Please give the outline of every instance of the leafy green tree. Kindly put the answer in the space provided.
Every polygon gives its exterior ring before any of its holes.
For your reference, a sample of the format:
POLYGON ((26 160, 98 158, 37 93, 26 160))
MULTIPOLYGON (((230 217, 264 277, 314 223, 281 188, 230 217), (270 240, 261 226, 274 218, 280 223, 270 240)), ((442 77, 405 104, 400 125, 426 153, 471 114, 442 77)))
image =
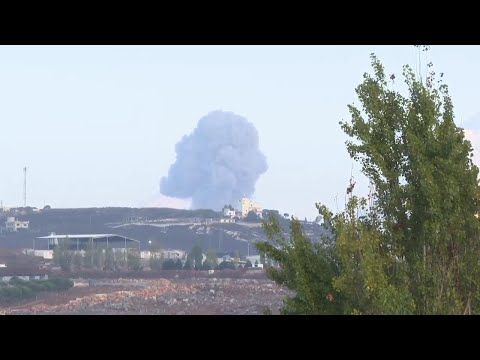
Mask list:
POLYGON ((245 219, 246 222, 260 222, 261 220, 259 216, 253 211, 250 211, 247 215, 245 219))
POLYGON ((215 268, 211 266, 213 265, 209 263, 211 262, 205 261, 204 262, 201 269, 204 270, 210 270, 215 268))
MULTIPOLYGON (((272 217, 262 225, 270 242, 258 242, 256 245, 259 251, 266 254, 281 265, 281 269, 267 267, 267 273, 274 281, 295 291, 296 295, 292 298, 286 299, 284 311, 290 314, 336 314, 343 313, 341 305, 338 301, 330 302, 327 295, 332 294, 334 298, 339 298, 333 286, 333 279, 339 272, 331 249, 327 248, 322 244, 313 244, 302 232, 301 223, 297 220, 292 220, 290 224, 290 238, 285 238, 276 217, 272 217)), ((254 265, 259 265, 257 260, 254 265)))
POLYGON ((113 252, 113 256, 114 260, 113 265, 114 270, 117 271, 123 270, 127 268, 127 250, 125 249, 117 249, 117 250, 113 252))
POLYGON ((162 269, 165 270, 176 270, 178 267, 176 261, 173 259, 166 259, 162 264, 162 269))
POLYGON ((47 280, 40 280, 26 281, 16 278, 12 278, 8 287, 0 287, 0 303, 11 303, 33 297, 37 293, 43 291, 56 291, 67 290, 73 286, 73 281, 61 278, 55 278, 47 280))
POLYGON ((478 168, 473 164, 471 156, 472 148, 471 143, 465 139, 463 131, 455 125, 452 100, 442 79, 436 80, 432 64, 428 63, 428 73, 425 83, 415 75, 410 67, 404 66, 405 83, 408 89, 408 96, 402 96, 388 81, 382 64, 372 55, 373 76, 365 75, 364 81, 356 90, 363 107, 363 113, 353 105, 349 107, 352 118, 350 123, 341 123, 343 131, 354 140, 347 142, 347 148, 351 156, 362 163, 362 171, 371 181, 375 190, 374 218, 382 221, 376 226, 382 233, 382 244, 390 250, 399 253, 408 272, 410 291, 415 303, 415 312, 419 314, 444 314, 470 312, 476 300, 480 246, 478 241, 479 223, 475 216, 478 212, 478 168))
POLYGON ((408 65, 403 70, 407 92, 404 96, 396 88, 394 75, 387 76, 381 62, 372 54, 373 75, 365 73, 364 80, 356 89, 361 105, 360 109, 350 104, 351 122, 341 122, 341 127, 351 139, 347 143, 347 149, 352 158, 361 163, 363 172, 371 183, 373 190, 369 199, 360 199, 353 195, 355 183, 353 179, 346 190, 346 209, 335 215, 322 205, 316 204, 325 226, 332 236, 315 245, 305 237, 298 221, 292 221, 290 239, 285 239, 275 218, 263 225, 270 241, 256 245, 260 251, 279 264, 281 268, 268 268, 267 272, 274 280, 295 290, 296 296, 286 301, 285 313, 318 314, 336 313, 375 314, 467 314, 479 312, 480 291, 478 286, 480 279, 478 259, 480 255, 479 228, 479 196, 478 169, 472 162, 472 146, 464 137, 463 131, 455 125, 451 97, 441 79, 437 81, 430 62, 425 83, 415 75, 408 65))
POLYGON ((192 249, 188 255, 188 257, 190 260, 192 264, 192 268, 194 268, 198 270, 201 269, 202 265, 203 256, 201 247, 199 245, 195 245, 192 249))
POLYGON ((94 267, 94 255, 93 244, 90 242, 88 242, 84 257, 83 266, 88 269, 90 269, 94 267))
POLYGON ((235 265, 231 262, 223 261, 219 264, 218 268, 219 270, 228 269, 235 269, 235 265))
POLYGON ((341 266, 341 270, 337 276, 333 278, 333 284, 336 292, 330 300, 342 300, 343 311, 348 314, 409 314, 414 313, 415 306, 408 285, 408 279, 404 263, 400 260, 402 255, 393 249, 384 247, 382 243, 382 234, 380 230, 372 226, 371 221, 368 217, 359 215, 367 210, 367 199, 359 199, 353 195, 349 200, 345 211, 334 216, 325 207, 318 205, 319 211, 323 214, 335 237, 335 243, 329 243, 335 254, 334 261, 341 266))
POLYGON ((217 254, 215 250, 216 249, 209 249, 206 255, 206 261, 205 259, 203 269, 206 270, 211 270, 216 268, 217 264, 217 254))
POLYGON ((193 265, 193 261, 187 257, 187 259, 183 267, 184 270, 192 270, 194 268, 193 265))
POLYGON ((138 250, 132 249, 128 249, 127 256, 127 265, 129 270, 134 271, 138 271, 142 269, 140 252, 138 250))
POLYGON ((53 251, 53 256, 54 264, 61 267, 62 271, 71 271, 72 263, 72 254, 70 250, 70 243, 68 239, 64 239, 66 240, 56 245, 53 251))
MULTIPOLYGON (((113 251, 111 248, 107 248, 105 249, 104 258, 104 270, 109 271, 115 270, 114 269, 114 256, 113 251)), ((127 263, 128 261, 128 253, 127 255, 127 263)))
POLYGON ((101 248, 96 247, 92 250, 93 252, 93 267, 98 270, 102 270, 104 266, 104 250, 101 248))
POLYGON ((62 250, 57 244, 53 250, 53 262, 55 266, 60 266, 61 259, 62 255, 62 250))
POLYGON ((177 259, 175 263, 175 269, 177 270, 181 270, 183 268, 183 264, 181 260, 179 259, 177 259))
POLYGON ((163 251, 162 253, 160 249, 157 251, 152 251, 150 257, 149 261, 149 265, 152 270, 159 270, 163 268, 163 261, 164 263, 163 255, 163 251))
POLYGON ((83 265, 83 257, 81 253, 79 252, 75 252, 75 253, 73 256, 73 261, 72 259, 73 266, 76 271, 80 271, 82 269, 83 265))

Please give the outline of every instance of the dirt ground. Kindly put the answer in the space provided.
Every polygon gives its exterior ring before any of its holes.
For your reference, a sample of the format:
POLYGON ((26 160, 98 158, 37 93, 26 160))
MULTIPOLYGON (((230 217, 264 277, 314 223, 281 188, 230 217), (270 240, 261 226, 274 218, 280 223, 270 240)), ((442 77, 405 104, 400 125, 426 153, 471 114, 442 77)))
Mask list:
POLYGON ((15 314, 126 314, 191 315, 217 315, 224 314, 251 315, 263 314, 267 308, 274 314, 278 314, 282 305, 283 298, 291 294, 287 289, 280 287, 264 276, 244 274, 241 278, 233 277, 220 273, 207 276, 180 277, 176 275, 165 278, 133 278, 123 279, 101 278, 91 279, 87 278, 75 280, 75 287, 67 291, 59 293, 42 293, 37 298, 30 301, 0 308, 0 313, 8 315, 15 314))

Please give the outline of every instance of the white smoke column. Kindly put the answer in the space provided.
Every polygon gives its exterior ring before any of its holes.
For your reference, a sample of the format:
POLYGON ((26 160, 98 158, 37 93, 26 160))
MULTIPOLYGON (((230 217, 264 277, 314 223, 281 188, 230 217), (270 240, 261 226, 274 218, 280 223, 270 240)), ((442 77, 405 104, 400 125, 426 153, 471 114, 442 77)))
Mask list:
POLYGON ((161 193, 168 196, 192 200, 192 209, 198 208, 220 210, 223 205, 230 204, 237 207, 239 200, 243 197, 248 197, 254 194, 256 181, 268 168, 265 156, 259 149, 258 133, 254 126, 243 117, 230 112, 214 111, 199 120, 198 125, 190 135, 185 135, 176 145, 177 158, 175 163, 171 165, 167 177, 161 178, 160 187, 161 193))

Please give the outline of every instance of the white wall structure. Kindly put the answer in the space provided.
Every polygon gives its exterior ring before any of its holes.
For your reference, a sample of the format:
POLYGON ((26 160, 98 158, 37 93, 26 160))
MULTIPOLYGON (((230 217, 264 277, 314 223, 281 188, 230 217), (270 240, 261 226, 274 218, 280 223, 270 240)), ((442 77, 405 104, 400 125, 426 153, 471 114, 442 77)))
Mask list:
POLYGON ((143 259, 150 259, 151 255, 151 252, 149 251, 141 251, 140 254, 140 258, 143 259))
POLYGON ((23 249, 23 253, 30 256, 41 257, 45 259, 53 259, 53 250, 41 250, 27 249, 23 249))
POLYGON ((241 207, 242 217, 246 217, 250 211, 253 211, 261 216, 262 210, 263 210, 262 206, 255 201, 251 199, 246 198, 242 198, 241 201, 241 207))
POLYGON ((163 251, 162 251, 164 259, 181 259, 185 257, 186 252, 181 250, 165 250, 163 251))
POLYGON ((256 260, 259 264, 261 260, 261 259, 260 255, 254 255, 252 256, 247 256, 246 259, 250 261, 252 264, 252 266, 256 266, 255 265, 256 260))
POLYGON ((16 217, 8 217, 6 222, 5 223, 5 227, 7 232, 16 232, 20 229, 28 229, 29 227, 29 221, 19 221, 14 218, 16 217))
POLYGON ((220 218, 220 223, 235 223, 235 220, 231 218, 222 218, 221 220, 220 218))
POLYGON ((223 210, 223 215, 226 217, 231 217, 231 218, 235 217, 236 213, 235 209, 227 207, 224 207, 223 210))

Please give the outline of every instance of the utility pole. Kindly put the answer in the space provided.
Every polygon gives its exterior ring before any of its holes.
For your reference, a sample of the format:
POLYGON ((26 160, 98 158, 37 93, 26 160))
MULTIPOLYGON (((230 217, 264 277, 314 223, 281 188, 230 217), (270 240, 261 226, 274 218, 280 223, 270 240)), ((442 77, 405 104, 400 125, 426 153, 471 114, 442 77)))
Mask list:
POLYGON ((25 167, 23 168, 24 174, 24 180, 23 193, 24 207, 26 207, 27 201, 27 187, 26 189, 27 183, 27 167, 25 167))

